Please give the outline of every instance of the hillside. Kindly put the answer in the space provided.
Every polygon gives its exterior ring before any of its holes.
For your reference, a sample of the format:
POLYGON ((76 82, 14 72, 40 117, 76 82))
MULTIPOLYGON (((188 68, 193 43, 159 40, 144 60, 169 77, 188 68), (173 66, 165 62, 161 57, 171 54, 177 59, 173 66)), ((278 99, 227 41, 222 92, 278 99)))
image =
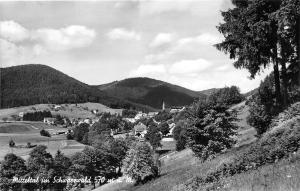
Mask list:
POLYGON ((238 109, 238 118, 240 119, 236 146, 223 153, 219 154, 216 158, 202 162, 198 160, 190 149, 186 149, 178 152, 171 153, 161 158, 161 176, 144 184, 136 185, 129 183, 122 179, 99 187, 94 191, 119 191, 123 190, 140 191, 150 191, 163 190, 167 191, 206 190, 222 190, 227 191, 250 190, 272 190, 280 191, 287 190, 298 191, 300 186, 299 182, 300 178, 299 174, 300 164, 299 160, 300 154, 299 150, 295 152, 295 144, 299 139, 299 128, 300 121, 299 119, 300 103, 295 104, 277 117, 275 126, 260 139, 255 138, 255 129, 244 122, 248 109, 244 102, 236 105, 230 109, 238 109), (270 161, 254 168, 250 168, 238 173, 234 169, 229 173, 221 172, 217 170, 227 166, 233 168, 236 160, 241 160, 245 159, 255 165, 258 161, 252 162, 255 158, 259 161, 266 158, 270 161), (223 175, 218 182, 218 180, 210 182, 202 182, 202 177, 212 177, 212 173, 218 173, 223 175), (287 148, 289 149, 280 160, 271 160, 270 154, 280 153, 287 148), (264 150, 260 148, 265 146, 264 150))
POLYGON ((203 90, 198 92, 204 94, 208 96, 212 94, 214 92, 218 90, 218 88, 210 88, 212 89, 203 90))
POLYGON ((103 91, 107 93, 107 95, 124 99, 134 102, 150 106, 159 109, 162 105, 162 101, 164 101, 167 107, 174 106, 179 106, 188 105, 192 103, 195 99, 207 97, 203 94, 175 85, 161 81, 149 78, 130 78, 124 80, 112 82, 107 84, 97 86, 99 90, 103 91))
POLYGON ((59 115, 70 118, 94 118, 97 116, 91 112, 96 109, 99 113, 108 112, 112 114, 120 114, 122 113, 122 109, 113 109, 99 103, 95 103, 87 102, 88 103, 72 104, 61 104, 59 109, 55 109, 53 104, 38 104, 27 106, 16 107, 12 108, 0 109, 0 120, 6 118, 9 120, 15 120, 11 117, 14 116, 18 116, 20 112, 25 112, 23 113, 31 112, 35 110, 41 111, 46 110, 50 111, 53 115, 59 115))
POLYGON ((1 108, 6 108, 31 105, 35 104, 48 103, 62 104, 63 103, 75 103, 94 102, 103 104, 113 108, 127 108, 131 107, 142 108, 147 110, 151 110, 151 108, 139 105, 110 96, 104 92, 92 86, 83 83, 59 71, 44 65, 31 64, 29 65, 24 65, 5 68, 1 68, 1 98, 2 96, 1 108))

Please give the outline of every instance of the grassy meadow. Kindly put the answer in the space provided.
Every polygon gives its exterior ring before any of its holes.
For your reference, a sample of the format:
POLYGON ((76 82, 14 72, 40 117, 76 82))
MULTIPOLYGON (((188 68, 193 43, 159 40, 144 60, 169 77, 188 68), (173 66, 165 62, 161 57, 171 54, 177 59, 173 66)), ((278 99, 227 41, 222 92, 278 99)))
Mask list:
POLYGON ((68 129, 54 126, 50 126, 45 124, 41 122, 14 122, 12 123, 0 123, 0 161, 4 158, 5 155, 12 152, 25 159, 27 158, 32 148, 26 148, 27 143, 30 143, 32 145, 45 145, 48 147, 48 151, 53 155, 55 154, 58 149, 68 156, 72 155, 76 152, 81 151, 85 146, 73 140, 66 140, 66 136, 64 134, 60 135, 53 135, 49 138, 40 135, 40 130, 44 129, 48 131, 52 134, 57 131, 65 131, 68 129), (16 146, 15 148, 10 148, 8 144, 11 139, 15 142, 16 146))

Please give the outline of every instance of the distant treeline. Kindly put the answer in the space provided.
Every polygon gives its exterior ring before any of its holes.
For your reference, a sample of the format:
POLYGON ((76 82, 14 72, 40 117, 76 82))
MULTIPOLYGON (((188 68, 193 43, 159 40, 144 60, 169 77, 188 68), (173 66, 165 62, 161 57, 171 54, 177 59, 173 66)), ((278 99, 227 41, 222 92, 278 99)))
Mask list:
POLYGON ((37 111, 33 112, 29 112, 24 114, 23 116, 23 120, 26 121, 42 121, 44 118, 48 117, 52 117, 52 115, 50 111, 37 111))

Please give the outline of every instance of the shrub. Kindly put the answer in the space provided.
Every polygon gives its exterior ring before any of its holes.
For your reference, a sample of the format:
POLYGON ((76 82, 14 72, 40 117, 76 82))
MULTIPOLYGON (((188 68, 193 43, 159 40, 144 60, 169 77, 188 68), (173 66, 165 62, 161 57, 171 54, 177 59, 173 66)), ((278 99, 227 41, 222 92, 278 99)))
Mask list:
POLYGON ((247 122, 256 129, 257 133, 259 136, 261 135, 269 129, 271 122, 272 118, 274 118, 281 110, 280 104, 276 102, 274 88, 274 77, 273 73, 272 73, 264 79, 261 83, 256 94, 252 96, 248 103, 249 109, 249 115, 247 118, 247 122))
POLYGON ((162 146, 160 142, 161 142, 162 137, 161 133, 159 129, 156 125, 151 125, 148 130, 146 134, 145 135, 146 140, 150 142, 149 143, 153 146, 152 147, 155 149, 162 146))
POLYGON ((272 126, 276 126, 281 124, 283 122, 298 116, 300 116, 300 102, 296 103, 292 105, 284 111, 282 112, 276 117, 272 120, 272 126))
POLYGON ((187 141, 186 132, 187 125, 185 121, 182 120, 178 122, 174 128, 173 132, 173 136, 176 141, 176 150, 179 151, 185 149, 187 141))
POLYGON ((66 136, 67 140, 72 140, 73 138, 72 134, 69 132, 68 132, 66 136))
POLYGON ((272 117, 271 115, 267 113, 264 105, 262 105, 253 99, 249 103, 249 114, 247 117, 247 123, 256 129, 257 135, 261 135, 265 132, 266 132, 269 127, 270 123, 271 123, 272 117))
POLYGON ((167 121, 172 118, 172 113, 169 112, 165 110, 160 112, 153 118, 157 121, 160 122, 167 121))
POLYGON ((222 105, 228 106, 239 103, 240 102, 244 99, 244 97, 240 92, 239 88, 235 86, 230 86, 232 87, 227 87, 219 89, 213 92, 208 98, 210 102, 213 102, 222 105))
POLYGON ((187 139, 185 133, 183 132, 182 131, 176 143, 176 150, 179 151, 180 151, 186 148, 187 139))
POLYGON ((43 136, 47 137, 51 137, 50 133, 47 131, 43 129, 40 131, 40 135, 43 136))
POLYGON ((122 112, 122 117, 129 118, 134 118, 138 112, 134 110, 132 110, 124 109, 122 112))
POLYGON ((15 143, 11 138, 9 142, 9 147, 15 147, 15 143))
POLYGON ((162 134, 165 136, 169 133, 169 126, 167 122, 163 122, 159 124, 159 128, 162 134))

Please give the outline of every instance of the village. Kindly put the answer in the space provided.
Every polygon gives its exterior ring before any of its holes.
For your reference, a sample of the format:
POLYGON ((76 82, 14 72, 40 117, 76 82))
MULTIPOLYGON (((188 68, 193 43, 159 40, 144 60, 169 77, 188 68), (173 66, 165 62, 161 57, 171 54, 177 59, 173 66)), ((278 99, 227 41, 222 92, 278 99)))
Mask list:
MULTIPOLYGON (((124 132, 121 127, 116 128, 111 130, 111 135, 115 138, 125 137, 126 134, 134 136, 143 140, 148 131, 149 127, 142 121, 148 120, 152 120, 158 126, 161 122, 154 119, 160 112, 167 112, 171 114, 175 114, 184 111, 186 107, 181 107, 175 106, 168 108, 165 107, 165 102, 163 102, 162 106, 160 111, 146 113, 141 111, 134 111, 135 115, 133 116, 122 116, 122 112, 112 114, 131 124, 132 124, 133 128, 129 131, 124 132)), ((92 109, 84 108, 92 113, 92 117, 82 118, 75 118, 58 115, 49 117, 44 117, 42 121, 45 124, 49 126, 55 126, 65 128, 65 130, 53 131, 52 132, 53 135, 58 135, 72 133, 74 128, 82 124, 86 124, 91 127, 91 126, 99 121, 103 115, 108 113, 102 113, 97 109, 92 109)), ((27 121, 26 116, 31 113, 45 112, 42 110, 30 109, 30 110, 19 112, 17 120, 21 122, 27 121)), ((173 132, 175 125, 173 118, 170 119, 165 122, 168 124, 169 132, 165 135, 161 135, 164 137, 169 138, 168 141, 174 141, 171 137, 173 136, 173 132)), ((64 110, 64 106, 57 104, 52 104, 50 108, 52 113, 59 113, 59 111, 64 110)), ((6 120, 6 122, 14 122, 12 121, 6 120)))

